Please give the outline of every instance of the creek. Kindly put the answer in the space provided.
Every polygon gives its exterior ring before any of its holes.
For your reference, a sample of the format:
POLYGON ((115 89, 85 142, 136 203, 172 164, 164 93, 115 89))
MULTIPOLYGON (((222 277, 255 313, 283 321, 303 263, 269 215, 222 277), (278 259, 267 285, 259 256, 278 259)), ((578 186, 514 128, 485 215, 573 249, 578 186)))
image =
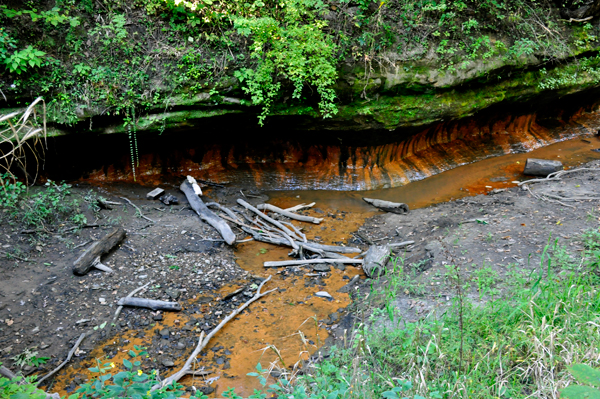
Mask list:
MULTIPOLYGON (((283 207, 312 202, 318 203, 308 214, 327 219, 322 225, 303 225, 308 238, 328 244, 349 243, 358 227, 377 211, 362 201, 362 196, 407 203, 412 209, 513 186, 525 177, 522 173, 526 158, 556 159, 571 167, 600 158, 600 153, 591 150, 600 148, 600 140, 596 134, 600 126, 600 115, 597 109, 578 108, 563 120, 561 115, 552 123, 536 114, 497 118, 492 124, 477 120, 450 122, 429 128, 396 142, 363 145, 355 138, 351 145, 324 144, 307 148, 284 141, 278 142, 267 151, 261 147, 239 149, 216 143, 196 145, 186 149, 160 148, 161 138, 157 136, 142 145, 136 183, 147 186, 178 181, 185 174, 250 190, 260 190, 268 195, 272 204, 283 207), (271 153, 278 148, 283 152, 275 156, 271 153)), ((207 350, 203 361, 219 364, 208 377, 219 377, 213 395, 219 396, 229 387, 235 387, 237 393, 246 396, 259 386, 256 378, 247 376, 260 362, 264 368, 273 361, 285 369, 313 354, 328 338, 331 330, 342 327, 335 321, 344 317, 351 300, 348 294, 336 292, 355 275, 364 276, 358 268, 333 269, 316 277, 290 271, 262 268, 265 260, 287 260, 289 249, 256 242, 239 244, 235 251, 238 265, 253 275, 263 277, 274 276, 269 288, 278 287, 279 291, 252 305, 249 313, 242 314, 218 333, 208 348, 221 347, 228 353, 224 362, 216 351, 207 350), (314 296, 318 290, 326 290, 334 297, 331 301, 314 296)), ((85 173, 67 167, 67 173, 83 182, 109 186, 116 182, 132 184, 127 154, 107 150, 123 137, 113 137, 99 141, 98 153, 106 155, 102 161, 96 154, 83 162, 85 173)), ((81 373, 105 354, 99 346, 75 368, 68 368, 62 372, 55 387, 63 395, 75 373, 81 373)), ((130 348, 148 343, 133 330, 109 340, 125 342, 111 361, 118 364, 130 348)), ((57 161, 67 149, 51 146, 45 177, 54 179, 63 161, 57 161)), ((148 337, 158 328, 175 328, 188 322, 185 315, 166 314, 163 320, 148 328, 148 337)), ((222 286, 216 294, 221 298, 241 287, 234 281, 222 286)), ((185 385, 197 385, 201 377, 186 377, 180 381, 185 385)), ((188 357, 188 352, 176 361, 175 368, 180 367, 188 357)))

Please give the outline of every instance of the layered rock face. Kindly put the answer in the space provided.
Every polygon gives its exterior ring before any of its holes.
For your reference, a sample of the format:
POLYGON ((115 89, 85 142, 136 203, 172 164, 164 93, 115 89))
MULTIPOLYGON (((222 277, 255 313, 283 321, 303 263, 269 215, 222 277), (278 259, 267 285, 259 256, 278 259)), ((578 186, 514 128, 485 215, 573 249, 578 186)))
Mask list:
MULTIPOLYGON (((600 113, 593 101, 595 93, 582 97, 569 97, 550 106, 543 106, 526 113, 518 113, 518 109, 491 110, 473 117, 437 123, 424 128, 351 132, 341 135, 325 131, 298 131, 282 122, 271 129, 252 130, 244 128, 243 120, 230 119, 228 127, 210 126, 173 133, 168 136, 146 135, 139 138, 140 154, 136 169, 136 182, 151 184, 188 175, 201 179, 272 190, 298 189, 337 190, 365 190, 401 186, 456 167, 493 156, 528 151, 556 142, 587 134, 596 133, 600 127, 600 113), (580 103, 593 104, 584 107, 580 103)), ((49 178, 56 174, 96 182, 134 182, 126 138, 122 135, 94 135, 96 152, 80 154, 75 149, 79 144, 71 138, 55 138, 48 155, 46 172, 49 178), (70 171, 64 160, 79 167, 70 171)))

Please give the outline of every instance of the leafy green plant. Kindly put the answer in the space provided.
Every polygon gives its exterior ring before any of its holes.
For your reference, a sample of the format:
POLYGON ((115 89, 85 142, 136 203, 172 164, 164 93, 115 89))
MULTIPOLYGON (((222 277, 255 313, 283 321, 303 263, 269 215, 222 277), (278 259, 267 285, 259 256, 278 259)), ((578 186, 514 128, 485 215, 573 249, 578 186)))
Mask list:
POLYGON ((140 347, 134 346, 135 351, 131 350, 128 353, 131 359, 123 359, 123 365, 127 371, 122 371, 113 375, 109 371, 117 366, 113 363, 98 363, 96 367, 89 368, 90 372, 100 374, 93 382, 82 384, 72 397, 78 398, 81 393, 81 399, 92 398, 112 399, 117 398, 146 399, 175 399, 181 396, 183 392, 180 385, 176 383, 152 391, 151 388, 158 382, 155 371, 148 374, 142 371, 140 358, 148 354, 140 347))
POLYGON ((323 2, 316 0, 291 0, 283 3, 283 22, 271 17, 253 18, 238 17, 234 19, 234 26, 240 35, 251 38, 253 42, 250 47, 250 57, 256 64, 254 68, 245 68, 235 72, 235 76, 242 82, 244 91, 251 96, 253 104, 262 106, 262 111, 259 117, 259 125, 263 124, 282 88, 282 80, 291 82, 293 88, 292 99, 302 99, 304 86, 314 86, 320 98, 318 106, 323 118, 331 117, 337 113, 337 108, 334 102, 336 98, 335 92, 332 87, 337 75, 334 55, 337 47, 330 36, 325 33, 326 21, 314 17, 323 6, 323 2))
POLYGON ((26 365, 37 367, 45 363, 51 358, 47 357, 37 357, 38 352, 32 348, 26 348, 23 352, 11 358, 17 366, 22 368, 26 365))
POLYGON ((24 184, 18 181, 11 179, 11 176, 7 173, 0 175, 0 207, 5 208, 14 208, 18 203, 26 192, 27 188, 24 184))
POLYGON ((13 379, 9 379, 4 377, 0 377, 0 398, 21 399, 46 399, 46 393, 35 386, 34 381, 35 377, 23 377, 19 376, 13 379))
POLYGON ((567 399, 589 399, 600 398, 600 375, 600 371, 584 364, 575 364, 567 368, 571 374, 581 385, 576 385, 572 384, 560 391, 560 397, 567 399))
POLYGON ((8 57, 3 60, 10 73, 20 74, 27 71, 31 68, 42 66, 43 59, 46 54, 45 52, 38 50, 29 45, 28 47, 19 51, 16 51, 8 57))

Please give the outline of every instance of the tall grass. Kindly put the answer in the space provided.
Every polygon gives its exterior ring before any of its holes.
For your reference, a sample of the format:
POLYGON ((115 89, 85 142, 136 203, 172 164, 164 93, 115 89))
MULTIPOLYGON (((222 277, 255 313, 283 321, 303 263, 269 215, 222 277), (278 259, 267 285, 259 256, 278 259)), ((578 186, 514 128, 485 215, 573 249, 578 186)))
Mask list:
MULTIPOLYGON (((396 397, 391 391, 393 387, 404 386, 403 397, 418 395, 431 398, 558 398, 558 392, 572 381, 566 366, 580 362, 596 368, 600 362, 600 293, 598 289, 599 277, 596 273, 600 249, 600 235, 596 232, 584 235, 587 250, 579 258, 577 271, 572 270, 573 254, 566 265, 564 253, 559 257, 550 256, 550 244, 545 250, 538 268, 534 270, 522 269, 519 277, 504 285, 499 297, 487 302, 470 303, 466 296, 456 296, 453 305, 442 314, 433 315, 414 323, 404 321, 403 328, 374 329, 362 324, 355 331, 349 348, 335 350, 330 359, 314 366, 311 372, 301 382, 318 397, 326 397, 326 385, 339 381, 346 381, 348 389, 331 398, 396 397)), ((388 318, 388 308, 379 317, 388 318)))

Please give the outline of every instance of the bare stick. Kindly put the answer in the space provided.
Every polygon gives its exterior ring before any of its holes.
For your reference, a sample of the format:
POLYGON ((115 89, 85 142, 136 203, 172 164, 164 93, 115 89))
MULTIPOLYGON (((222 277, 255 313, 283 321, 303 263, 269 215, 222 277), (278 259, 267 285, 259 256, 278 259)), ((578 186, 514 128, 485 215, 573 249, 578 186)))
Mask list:
POLYGON ((301 232, 300 229, 295 226, 290 222, 284 222, 282 221, 283 224, 293 229, 299 237, 301 237, 303 242, 307 244, 307 240, 306 235, 301 232))
MULTIPOLYGON (((295 233, 289 229, 279 222, 266 215, 253 206, 241 199, 238 199, 237 202, 244 207, 249 210, 255 213, 260 217, 284 231, 287 235, 291 236, 295 236, 295 233)), ((294 237, 300 240, 302 238, 294 237)))
POLYGON ((293 266, 315 264, 331 263, 352 264, 363 264, 363 260, 359 259, 339 259, 317 259, 303 260, 281 261, 270 261, 264 262, 264 267, 280 267, 293 266))
POLYGON ((15 374, 10 370, 3 366, 0 366, 0 375, 10 379, 13 379, 17 377, 17 375, 15 374))
POLYGON ((518 183, 518 186, 521 186, 534 183, 560 180, 560 178, 564 175, 580 171, 600 171, 600 168, 576 168, 578 169, 564 170, 560 171, 549 174, 546 178, 536 179, 532 179, 528 180, 518 183))
POLYGON ((150 390, 151 392, 162 387, 164 387, 176 382, 188 373, 192 363, 198 355, 206 346, 209 342, 211 338, 231 320, 234 318, 253 302, 270 293, 276 290, 277 288, 261 293, 260 292, 265 283, 271 279, 271 275, 268 278, 262 281, 257 290, 255 295, 241 306, 221 321, 221 323, 216 327, 204 339, 204 332, 201 333, 197 346, 181 369, 176 373, 155 385, 150 390))
POLYGON ((290 212, 296 212, 300 210, 313 207, 313 206, 317 203, 313 202, 309 204, 304 204, 296 205, 296 206, 285 209, 285 211, 290 212))
MULTIPOLYGON (((109 337, 110 333, 118 318, 123 308, 123 306, 118 306, 117 310, 115 312, 114 316, 107 332, 107 337, 109 337)), ((155 281, 153 281, 153 280, 142 286, 137 288, 129 293, 126 297, 127 298, 133 297, 135 294, 143 290, 155 281)))
POLYGON ((142 213, 141 209, 128 199, 124 197, 119 197, 122 199, 126 201, 132 206, 139 212, 141 217, 153 223, 157 223, 155 221, 147 217, 142 213))
POLYGON ((140 307, 149 308, 155 310, 180 311, 182 309, 180 304, 177 302, 169 302, 142 298, 132 297, 126 297, 120 299, 117 304, 120 306, 125 306, 140 307))
POLYGON ((390 247, 395 248, 401 248, 406 246, 411 245, 415 243, 415 241, 403 241, 405 242, 386 244, 390 247))
POLYGON ((57 367, 37 382, 37 386, 40 386, 43 381, 55 374, 67 364, 83 340, 87 335, 89 333, 82 333, 71 350, 68 354, 68 355, 64 362, 62 363, 57 367))
POLYGON ((320 224, 323 220, 323 218, 317 218, 308 216, 300 215, 292 213, 270 204, 261 204, 257 205, 257 209, 262 210, 268 210, 282 215, 291 219, 318 224, 320 224))

